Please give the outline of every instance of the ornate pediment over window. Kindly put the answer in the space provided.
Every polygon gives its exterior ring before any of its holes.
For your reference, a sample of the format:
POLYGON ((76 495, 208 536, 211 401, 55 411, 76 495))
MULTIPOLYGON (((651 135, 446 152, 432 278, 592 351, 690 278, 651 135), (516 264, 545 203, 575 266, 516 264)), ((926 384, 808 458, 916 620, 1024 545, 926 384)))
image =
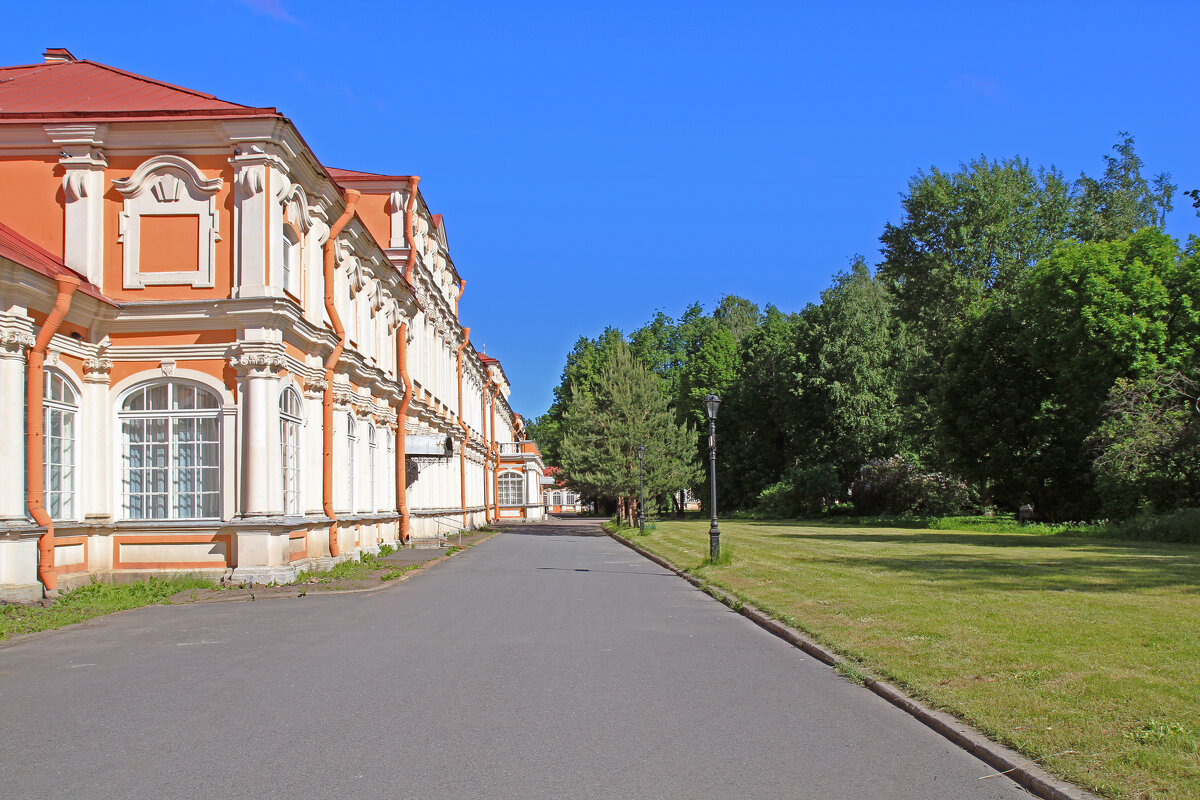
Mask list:
POLYGON ((214 286, 215 264, 215 243, 220 240, 216 196, 222 185, 222 178, 207 178, 190 160, 174 155, 159 155, 144 161, 129 178, 114 180, 114 186, 125 198, 123 210, 119 218, 119 240, 123 246, 123 287, 135 290, 150 285, 187 285, 201 289, 214 286))

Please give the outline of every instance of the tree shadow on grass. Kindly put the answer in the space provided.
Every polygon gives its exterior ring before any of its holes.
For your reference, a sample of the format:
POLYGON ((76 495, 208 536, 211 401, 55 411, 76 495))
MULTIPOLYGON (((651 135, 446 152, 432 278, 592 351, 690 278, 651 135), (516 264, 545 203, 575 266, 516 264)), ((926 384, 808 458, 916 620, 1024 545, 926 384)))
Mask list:
POLYGON ((770 534, 781 538, 874 543, 962 545, 997 548, 1048 548, 1093 549, 1099 552, 1118 550, 1133 551, 1150 555, 1170 555, 1200 560, 1200 546, 1196 545, 1099 537, 1073 534, 1002 533, 943 530, 879 529, 866 527, 851 529, 806 529, 802 532, 789 531, 770 534))
POLYGON ((884 571, 967 591, 986 590, 1032 592, 1063 592, 1113 593, 1174 587, 1186 594, 1200 593, 1200 563, 1194 555, 1156 553, 1138 556, 1132 559, 1111 555, 1082 553, 1061 558, 1021 558, 982 554, 929 554, 897 555, 850 554, 817 558, 813 561, 841 570, 849 566, 877 572, 884 571))

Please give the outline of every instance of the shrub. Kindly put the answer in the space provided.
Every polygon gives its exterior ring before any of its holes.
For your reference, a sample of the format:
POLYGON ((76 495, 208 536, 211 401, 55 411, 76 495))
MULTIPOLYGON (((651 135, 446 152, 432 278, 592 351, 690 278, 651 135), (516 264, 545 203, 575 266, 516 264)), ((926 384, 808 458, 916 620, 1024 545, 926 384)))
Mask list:
POLYGON ((917 463, 899 456, 886 459, 869 461, 861 467, 859 478, 852 483, 850 493, 855 509, 862 514, 895 514, 914 513, 926 515, 946 515, 962 513, 972 507, 973 499, 970 487, 959 478, 938 472, 924 473, 917 463))
POLYGON ((844 492, 832 466, 826 463, 810 466, 796 465, 789 470, 782 480, 762 490, 756 501, 754 512, 764 517, 789 518, 820 515, 844 492))
POLYGON ((1105 533, 1129 539, 1167 542, 1200 544, 1200 509, 1191 508, 1178 510, 1169 514, 1159 515, 1142 514, 1105 526, 1105 533))

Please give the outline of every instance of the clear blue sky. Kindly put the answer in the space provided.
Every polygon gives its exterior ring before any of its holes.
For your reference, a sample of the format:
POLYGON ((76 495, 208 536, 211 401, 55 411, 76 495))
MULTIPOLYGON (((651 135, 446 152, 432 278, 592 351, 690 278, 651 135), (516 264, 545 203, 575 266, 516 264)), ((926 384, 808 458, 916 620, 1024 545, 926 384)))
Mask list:
MULTIPOLYGON (((33 63, 48 46, 247 104, 276 106, 294 121, 324 164, 374 172, 419 174, 430 207, 445 214, 453 258, 468 283, 461 316, 488 353, 501 359, 514 384, 512 405, 528 417, 544 412, 572 342, 612 324, 628 332, 660 308, 675 316, 693 300, 710 308, 728 292, 793 311, 812 301, 856 252, 875 262, 883 225, 899 218, 899 197, 911 175, 931 165, 949 169, 977 155, 1018 156, 1076 175, 1099 172, 1119 130, 1132 131, 1149 172, 1170 171, 1182 189, 1200 188, 1200 94, 1196 87, 1200 3, 728 3, 310 2, 306 0, 196 0, 184 3, 21 3, 5 10, 0 33, 0 62, 33 63)), ((1167 230, 1180 238, 1200 230, 1189 200, 1179 197, 1167 230)))

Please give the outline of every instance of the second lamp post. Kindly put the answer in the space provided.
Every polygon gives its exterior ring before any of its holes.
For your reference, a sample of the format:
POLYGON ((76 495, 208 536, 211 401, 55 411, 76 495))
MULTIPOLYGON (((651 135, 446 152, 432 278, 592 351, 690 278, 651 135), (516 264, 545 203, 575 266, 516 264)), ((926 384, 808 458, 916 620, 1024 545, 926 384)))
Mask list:
POLYGON ((710 484, 711 492, 710 499, 711 517, 709 534, 710 540, 710 560, 715 563, 718 559, 720 551, 720 533, 718 525, 716 501, 716 453, 715 422, 721 401, 715 394, 709 394, 703 401, 705 412, 710 426, 709 441, 710 473, 710 484))

